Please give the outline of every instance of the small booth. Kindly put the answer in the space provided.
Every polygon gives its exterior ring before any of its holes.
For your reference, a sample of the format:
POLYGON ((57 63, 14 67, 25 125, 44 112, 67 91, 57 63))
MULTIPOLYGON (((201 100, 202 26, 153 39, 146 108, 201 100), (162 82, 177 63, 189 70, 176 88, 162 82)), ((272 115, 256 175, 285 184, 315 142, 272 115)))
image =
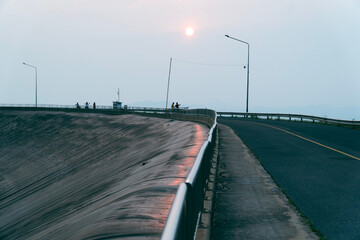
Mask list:
POLYGON ((113 109, 121 109, 122 107, 122 102, 118 101, 113 101, 113 109))

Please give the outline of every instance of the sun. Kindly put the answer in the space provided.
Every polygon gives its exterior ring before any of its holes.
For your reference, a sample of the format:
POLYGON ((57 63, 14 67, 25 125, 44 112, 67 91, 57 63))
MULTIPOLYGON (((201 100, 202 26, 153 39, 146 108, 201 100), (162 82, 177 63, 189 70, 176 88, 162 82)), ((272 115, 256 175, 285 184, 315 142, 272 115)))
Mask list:
POLYGON ((187 27, 185 31, 185 34, 188 36, 192 36, 194 33, 194 29, 191 27, 187 27))

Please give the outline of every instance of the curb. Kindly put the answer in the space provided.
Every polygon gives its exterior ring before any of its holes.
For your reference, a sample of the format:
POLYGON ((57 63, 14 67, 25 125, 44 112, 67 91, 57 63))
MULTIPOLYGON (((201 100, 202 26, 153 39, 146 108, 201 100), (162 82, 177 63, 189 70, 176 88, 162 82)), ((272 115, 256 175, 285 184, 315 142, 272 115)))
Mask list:
POLYGON ((210 240, 211 236, 211 230, 213 214, 213 207, 215 199, 215 195, 216 181, 218 163, 219 151, 219 131, 217 127, 216 132, 216 138, 214 151, 213 156, 211 161, 211 165, 209 177, 206 184, 204 200, 203 201, 203 208, 201 212, 200 220, 199 225, 197 229, 196 234, 194 239, 199 240, 210 240))

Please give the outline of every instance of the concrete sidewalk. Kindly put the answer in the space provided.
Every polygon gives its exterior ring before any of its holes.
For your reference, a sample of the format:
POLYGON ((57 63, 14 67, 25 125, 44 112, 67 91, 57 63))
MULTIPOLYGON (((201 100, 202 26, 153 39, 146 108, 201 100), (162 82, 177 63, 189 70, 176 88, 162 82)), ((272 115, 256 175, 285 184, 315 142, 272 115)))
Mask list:
POLYGON ((317 239, 317 237, 301 219, 294 207, 288 203, 288 200, 282 193, 262 166, 232 129, 224 125, 219 124, 220 147, 219 150, 220 156, 218 170, 216 196, 212 235, 214 239, 304 239, 317 239))

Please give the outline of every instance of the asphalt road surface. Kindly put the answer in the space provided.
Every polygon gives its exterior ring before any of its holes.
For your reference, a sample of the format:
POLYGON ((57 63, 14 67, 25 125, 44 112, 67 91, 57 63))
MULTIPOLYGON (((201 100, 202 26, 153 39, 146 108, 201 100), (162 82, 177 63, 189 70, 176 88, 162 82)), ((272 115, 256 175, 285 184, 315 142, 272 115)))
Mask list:
POLYGON ((290 199, 294 201, 299 210, 311 221, 313 225, 326 239, 360 239, 360 131, 341 127, 310 123, 269 120, 241 119, 230 119, 220 118, 218 122, 230 126, 249 148, 278 185, 282 188, 290 199))
POLYGON ((82 113, 0 111, 0 239, 159 239, 161 234, 179 184, 184 181, 193 163, 200 148, 207 138, 208 128, 197 123, 129 115, 110 115, 82 113))

